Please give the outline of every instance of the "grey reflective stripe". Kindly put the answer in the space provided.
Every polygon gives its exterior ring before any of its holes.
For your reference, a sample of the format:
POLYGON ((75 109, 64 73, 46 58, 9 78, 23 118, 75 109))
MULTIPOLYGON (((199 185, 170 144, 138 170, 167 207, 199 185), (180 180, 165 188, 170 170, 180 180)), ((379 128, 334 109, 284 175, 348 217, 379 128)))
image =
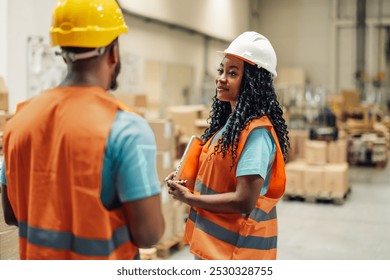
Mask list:
POLYGON ((53 249, 64 250, 69 250, 81 255, 90 256, 108 256, 120 246, 130 241, 128 230, 126 225, 123 226, 114 231, 111 239, 106 240, 98 239, 89 239, 76 236, 70 232, 63 232, 38 228, 30 226, 25 222, 19 222, 19 234, 21 238, 26 238, 29 243, 36 245, 53 249))
POLYGON ((277 236, 269 237, 247 236, 243 236, 238 233, 231 231, 220 226, 197 214, 195 210, 191 208, 189 217, 191 221, 195 222, 195 227, 204 232, 220 240, 239 248, 246 248, 263 250, 267 250, 271 249, 276 248, 277 244, 277 236))
POLYGON ((247 237, 241 236, 240 235, 240 239, 236 247, 241 248, 245 248, 263 250, 268 250, 276 248, 277 244, 277 236, 269 237, 248 236, 247 237))
POLYGON ((197 212, 191 207, 190 209, 189 218, 191 221, 195 223, 197 214, 197 212))
POLYGON ((205 185, 204 186, 199 178, 196 182, 195 190, 201 194, 203 195, 206 194, 217 194, 219 193, 214 190, 205 185))
POLYGON ((199 215, 197 215, 195 226, 195 227, 212 236, 216 238, 232 245, 236 246, 239 236, 239 234, 235 232, 226 229, 218 225, 199 215))
POLYGON ((266 213, 262 210, 258 208, 253 209, 249 216, 249 218, 250 218, 258 222, 271 220, 272 219, 277 219, 276 208, 275 206, 269 213, 269 214, 266 213))

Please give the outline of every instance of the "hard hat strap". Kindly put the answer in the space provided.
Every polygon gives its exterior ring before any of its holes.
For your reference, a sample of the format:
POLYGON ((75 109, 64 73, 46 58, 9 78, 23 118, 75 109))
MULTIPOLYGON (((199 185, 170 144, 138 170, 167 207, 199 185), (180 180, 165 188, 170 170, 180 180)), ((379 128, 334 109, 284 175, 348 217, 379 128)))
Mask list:
POLYGON ((103 54, 105 50, 105 47, 100 47, 102 48, 97 48, 93 50, 87 52, 79 53, 69 52, 63 51, 54 53, 57 55, 62 55, 65 60, 70 62, 74 62, 78 60, 81 60, 94 57, 97 56, 99 56, 103 54))

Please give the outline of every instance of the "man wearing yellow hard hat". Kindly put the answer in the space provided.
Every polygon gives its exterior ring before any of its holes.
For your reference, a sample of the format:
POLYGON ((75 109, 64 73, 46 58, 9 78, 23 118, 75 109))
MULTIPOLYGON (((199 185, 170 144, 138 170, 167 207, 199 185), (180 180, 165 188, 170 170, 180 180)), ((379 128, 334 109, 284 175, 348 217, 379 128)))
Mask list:
POLYGON ((20 104, 14 117, 7 123, 4 133, 4 160, 0 179, 3 186, 4 215, 7 223, 17 225, 19 229, 20 259, 139 259, 138 248, 154 246, 163 234, 164 226, 160 203, 160 187, 155 166, 156 146, 152 130, 144 119, 124 109, 116 99, 106 91, 117 87, 116 80, 120 70, 120 64, 118 36, 128 31, 122 13, 115 0, 58 0, 54 11, 50 33, 52 45, 61 47, 61 53, 67 65, 67 75, 60 85, 20 104))

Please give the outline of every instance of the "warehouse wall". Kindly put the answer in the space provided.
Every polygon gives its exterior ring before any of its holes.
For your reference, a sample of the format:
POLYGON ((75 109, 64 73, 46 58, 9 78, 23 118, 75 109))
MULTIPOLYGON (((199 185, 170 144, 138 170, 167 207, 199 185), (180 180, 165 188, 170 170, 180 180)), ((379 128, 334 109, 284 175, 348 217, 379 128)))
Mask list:
POLYGON ((280 0, 266 1, 268 0, 259 0, 258 3, 259 10, 258 31, 268 37, 272 43, 278 56, 278 67, 300 67, 304 68, 307 78, 313 85, 320 86, 325 86, 330 84, 330 71, 331 67, 330 62, 330 1, 326 0, 296 0, 292 1, 280 0))
POLYGON ((8 18, 7 55, 7 78, 6 82, 9 90, 9 103, 10 111, 13 112, 17 103, 27 98, 26 70, 27 68, 27 40, 28 36, 35 35, 44 36, 47 40, 48 36, 48 32, 51 20, 51 11, 55 2, 51 0, 29 1, 19 0, 8 1, 7 13, 8 11, 8 18))

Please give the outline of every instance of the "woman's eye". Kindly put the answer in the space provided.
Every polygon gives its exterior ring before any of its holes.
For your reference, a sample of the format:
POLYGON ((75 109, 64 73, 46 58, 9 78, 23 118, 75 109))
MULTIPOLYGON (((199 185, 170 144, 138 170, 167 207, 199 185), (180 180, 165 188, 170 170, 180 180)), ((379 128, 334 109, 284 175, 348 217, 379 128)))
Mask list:
POLYGON ((232 71, 231 72, 230 70, 229 75, 234 76, 238 75, 237 74, 236 72, 232 71))

